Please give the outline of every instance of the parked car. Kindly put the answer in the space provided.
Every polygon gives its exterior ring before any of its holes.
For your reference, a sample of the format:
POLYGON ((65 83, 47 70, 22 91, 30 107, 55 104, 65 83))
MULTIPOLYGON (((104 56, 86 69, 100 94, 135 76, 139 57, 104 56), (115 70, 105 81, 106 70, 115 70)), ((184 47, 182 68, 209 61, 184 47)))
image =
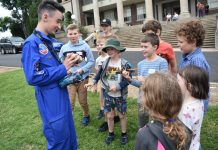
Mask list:
POLYGON ((0 41, 0 52, 2 55, 7 53, 11 53, 15 54, 19 52, 20 51, 22 51, 22 47, 24 42, 24 39, 20 37, 11 37, 9 38, 2 38, 0 41))

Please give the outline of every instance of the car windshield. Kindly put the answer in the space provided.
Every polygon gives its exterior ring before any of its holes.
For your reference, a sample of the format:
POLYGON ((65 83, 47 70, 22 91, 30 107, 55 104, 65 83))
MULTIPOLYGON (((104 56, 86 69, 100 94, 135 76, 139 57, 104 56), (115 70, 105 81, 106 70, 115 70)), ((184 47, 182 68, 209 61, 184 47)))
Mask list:
POLYGON ((13 42, 23 42, 25 40, 23 38, 19 37, 12 37, 9 39, 13 42))

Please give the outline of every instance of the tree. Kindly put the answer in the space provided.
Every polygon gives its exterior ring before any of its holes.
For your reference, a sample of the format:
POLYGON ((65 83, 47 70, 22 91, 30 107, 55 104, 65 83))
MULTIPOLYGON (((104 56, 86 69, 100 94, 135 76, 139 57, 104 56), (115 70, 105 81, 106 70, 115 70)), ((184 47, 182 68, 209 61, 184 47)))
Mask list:
MULTIPOLYGON (((7 8, 7 9, 12 11, 12 19, 16 21, 12 23, 15 23, 20 24, 23 32, 26 38, 29 34, 31 34, 33 30, 37 23, 37 7, 41 0, 0 0, 0 3, 1 1, 3 7, 7 8)), ((9 27, 17 27, 13 25, 12 25, 9 27)), ((11 30, 13 30, 12 28, 11 30)))
POLYGON ((3 32, 8 31, 6 30, 10 27, 10 23, 12 22, 12 19, 9 17, 3 17, 5 18, 0 18, 0 31, 3 32))

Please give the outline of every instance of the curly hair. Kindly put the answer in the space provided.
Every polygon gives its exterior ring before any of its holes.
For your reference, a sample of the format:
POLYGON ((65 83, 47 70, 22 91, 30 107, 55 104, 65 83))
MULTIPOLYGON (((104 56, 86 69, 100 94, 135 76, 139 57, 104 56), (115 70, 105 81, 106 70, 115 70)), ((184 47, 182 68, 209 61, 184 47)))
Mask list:
POLYGON ((203 26, 199 20, 193 20, 185 23, 181 23, 179 27, 177 28, 175 32, 176 32, 176 35, 181 36, 183 36, 187 38, 187 42, 190 43, 194 43, 196 40, 196 45, 197 47, 201 47, 203 44, 203 42, 205 38, 205 30, 203 26))
POLYGON ((183 149, 188 141, 189 139, 188 133, 186 128, 185 127, 177 118, 178 115, 181 109, 183 101, 182 93, 179 85, 176 78, 171 74, 169 73, 155 73, 153 74, 152 74, 146 78, 143 84, 142 89, 144 91, 144 95, 143 99, 142 104, 143 107, 149 110, 149 116, 155 120, 158 120, 162 122, 164 126, 163 128, 163 132, 171 139, 175 140, 177 143, 177 149, 183 149))

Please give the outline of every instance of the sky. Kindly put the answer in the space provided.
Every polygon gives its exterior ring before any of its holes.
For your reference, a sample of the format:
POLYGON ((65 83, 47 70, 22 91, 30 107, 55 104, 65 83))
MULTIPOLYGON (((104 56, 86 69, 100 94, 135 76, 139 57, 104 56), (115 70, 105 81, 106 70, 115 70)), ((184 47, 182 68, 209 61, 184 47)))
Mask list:
MULTIPOLYGON (((5 8, 1 6, 1 2, 0 4, 0 10, 1 14, 0 12, 0 17, 11 16, 11 12, 5 8)), ((7 32, 0 32, 0 38, 4 37, 11 36, 11 35, 10 31, 5 31, 7 32)))

